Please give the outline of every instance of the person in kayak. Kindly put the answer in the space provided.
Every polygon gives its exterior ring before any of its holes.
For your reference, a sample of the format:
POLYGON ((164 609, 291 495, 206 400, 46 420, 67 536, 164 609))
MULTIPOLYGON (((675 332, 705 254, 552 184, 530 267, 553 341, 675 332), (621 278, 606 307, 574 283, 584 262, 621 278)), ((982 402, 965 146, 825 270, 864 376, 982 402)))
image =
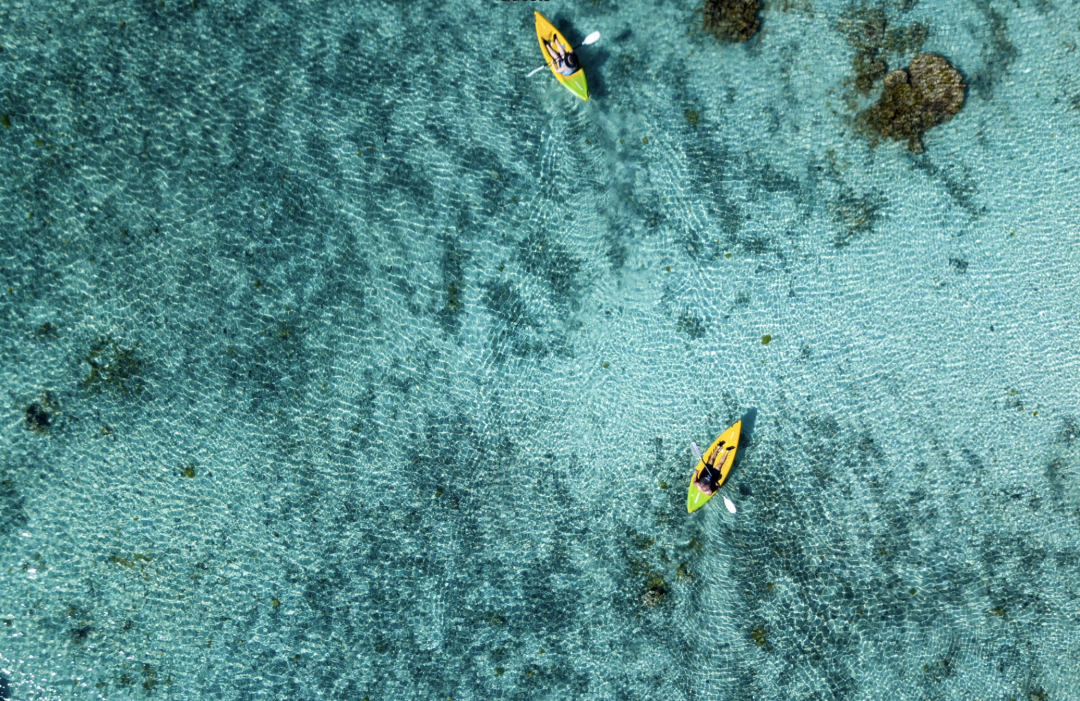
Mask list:
POLYGON ((563 76, 570 76, 579 69, 579 67, 576 55, 572 49, 569 51, 556 39, 551 42, 545 42, 544 45, 554 64, 556 70, 563 76))
POLYGON ((694 483, 698 490, 707 496, 710 496, 716 492, 719 483, 722 478, 721 468, 726 460, 731 448, 725 449, 721 455, 724 444, 720 443, 712 454, 711 458, 703 460, 705 464, 694 483))

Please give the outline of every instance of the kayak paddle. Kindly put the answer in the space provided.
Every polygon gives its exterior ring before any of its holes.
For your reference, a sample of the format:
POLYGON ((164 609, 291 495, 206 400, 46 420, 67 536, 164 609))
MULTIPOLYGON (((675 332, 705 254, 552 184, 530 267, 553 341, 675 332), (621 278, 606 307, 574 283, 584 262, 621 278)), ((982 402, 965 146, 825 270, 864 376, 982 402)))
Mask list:
MULTIPOLYGON (((599 30, 588 35, 581 44, 573 47, 572 52, 581 46, 586 45, 590 45, 599 40, 600 36, 599 30)), ((530 72, 526 77, 528 78, 534 75, 550 65, 550 60, 544 65, 530 72)))

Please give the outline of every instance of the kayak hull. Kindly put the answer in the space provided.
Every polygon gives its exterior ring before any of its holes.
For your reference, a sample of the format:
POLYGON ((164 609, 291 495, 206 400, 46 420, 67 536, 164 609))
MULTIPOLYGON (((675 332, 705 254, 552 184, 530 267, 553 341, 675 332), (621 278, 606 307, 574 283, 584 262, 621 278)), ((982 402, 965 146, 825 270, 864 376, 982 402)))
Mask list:
POLYGON ((534 11, 537 36, 541 51, 545 61, 555 77, 566 89, 584 101, 588 101, 588 89, 584 69, 580 68, 569 76, 564 76, 557 71, 545 47, 545 42, 549 44, 556 40, 563 46, 569 49, 570 45, 559 31, 538 12, 534 11))
POLYGON ((707 495, 703 493, 694 485, 705 465, 704 460, 710 459, 722 443, 725 449, 730 449, 720 468, 721 478, 717 486, 717 492, 727 478, 735 459, 741 430, 741 420, 730 427, 714 441, 702 455, 702 459, 698 461, 690 482, 687 503, 687 512, 691 513, 705 505, 713 495, 707 495))

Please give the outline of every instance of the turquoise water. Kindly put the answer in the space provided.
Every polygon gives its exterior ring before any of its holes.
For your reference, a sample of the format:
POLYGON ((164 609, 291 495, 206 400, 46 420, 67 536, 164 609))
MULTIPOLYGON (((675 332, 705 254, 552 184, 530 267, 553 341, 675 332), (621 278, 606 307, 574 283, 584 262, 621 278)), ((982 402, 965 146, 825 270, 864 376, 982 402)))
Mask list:
MULTIPOLYGON (((164 1, 90 4, 0 3, 0 163, 0 331, 5 419, 0 455, 0 699, 969 699, 1042 701, 1074 698, 1080 678, 1080 438, 1077 226, 1080 215, 1080 9, 1074 2, 914 1, 868 6, 788 0, 764 8, 761 33, 745 45, 723 45, 702 31, 695 3, 285 3, 164 1), (869 143, 854 119, 876 96, 854 93, 854 36, 876 9, 892 29, 925 26, 923 50, 945 55, 969 85, 962 112, 926 134, 921 155, 902 142, 869 143), (703 445, 741 418, 744 442, 724 493, 739 507, 684 511, 692 440, 703 445), (593 98, 584 104, 541 72, 531 10, 538 7, 575 42, 596 29, 602 41, 580 50, 593 98)), ((913 48, 881 53, 890 69, 908 64, 913 48)))

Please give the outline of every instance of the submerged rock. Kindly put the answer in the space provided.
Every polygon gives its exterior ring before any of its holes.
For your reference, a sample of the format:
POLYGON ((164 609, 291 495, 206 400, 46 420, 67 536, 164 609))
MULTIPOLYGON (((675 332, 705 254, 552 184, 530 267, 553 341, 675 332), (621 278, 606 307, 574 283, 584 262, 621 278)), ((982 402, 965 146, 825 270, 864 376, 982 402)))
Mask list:
POLYGON ((759 26, 758 14, 761 6, 759 0, 705 0, 703 11, 703 28, 717 36, 721 41, 738 42, 749 40, 758 30, 759 26))
POLYGON ((647 590, 642 594, 641 599, 643 605, 650 608, 655 607, 660 604, 667 592, 664 580, 663 575, 656 575, 649 579, 647 590))
POLYGON ((963 104, 966 85, 960 73, 942 57, 934 54, 920 53, 913 58, 908 67, 887 73, 883 78, 884 90, 880 100, 861 114, 861 119, 872 132, 885 138, 896 140, 907 140, 911 151, 918 153, 923 150, 921 136, 926 130, 946 122, 959 112, 963 104))
POLYGON ((664 589, 651 588, 642 593, 641 600, 643 605, 650 608, 658 606, 661 602, 666 592, 664 589))
POLYGON ((35 402, 27 407, 25 411, 25 420, 27 428, 37 433, 47 433, 50 427, 50 417, 46 410, 35 402))

